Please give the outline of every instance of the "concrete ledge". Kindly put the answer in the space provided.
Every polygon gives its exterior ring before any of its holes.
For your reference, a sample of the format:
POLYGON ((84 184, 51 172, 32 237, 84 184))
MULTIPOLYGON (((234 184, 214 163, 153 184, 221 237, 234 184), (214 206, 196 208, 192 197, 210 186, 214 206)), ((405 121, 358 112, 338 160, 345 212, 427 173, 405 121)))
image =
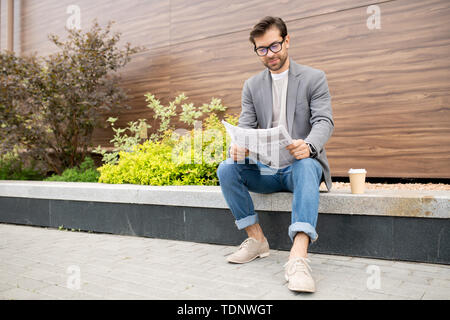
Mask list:
MULTIPOLYGON (((219 187, 187 186, 169 186, 165 187, 130 185, 116 185, 92 183, 42 182, 24 181, 0 181, 0 223, 12 223, 57 228, 61 226, 68 229, 159 238, 230 245, 237 245, 245 239, 245 232, 237 230, 233 217, 225 202, 219 187)), ((380 191, 376 190, 362 195, 353 195, 348 191, 336 191, 321 194, 317 229, 320 238, 310 246, 310 252, 385 259, 450 264, 450 192, 409 191, 380 191)), ((274 193, 270 194, 252 194, 260 222, 272 249, 289 250, 292 245, 287 233, 291 216, 292 193, 274 193)))
MULTIPOLYGON (((228 207, 223 197, 219 186, 148 186, 125 184, 82 183, 29 181, 16 181, 0 180, 0 197, 13 197, 62 200, 89 201, 115 203, 146 204, 172 206, 178 206, 227 209, 228 207)), ((434 218, 450 218, 450 191, 374 190, 368 190, 362 195, 351 194, 350 190, 333 191, 320 193, 319 213, 411 217, 434 218)), ((251 193, 256 210, 269 211, 291 212, 292 194, 287 192, 269 194, 261 194, 251 193)))

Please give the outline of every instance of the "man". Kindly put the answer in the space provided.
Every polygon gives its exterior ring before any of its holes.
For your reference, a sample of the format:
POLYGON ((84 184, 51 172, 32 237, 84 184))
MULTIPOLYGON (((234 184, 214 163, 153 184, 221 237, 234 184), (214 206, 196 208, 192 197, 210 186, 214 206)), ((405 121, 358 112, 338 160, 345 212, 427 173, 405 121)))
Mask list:
POLYGON ((256 24, 250 34, 250 40, 254 46, 254 51, 267 69, 245 81, 242 94, 242 109, 238 126, 245 128, 261 128, 266 129, 284 125, 293 140, 292 144, 286 147, 293 157, 292 163, 285 167, 275 169, 274 174, 266 175, 269 163, 253 162, 248 157, 248 150, 232 144, 229 150, 229 158, 220 164, 217 171, 223 195, 235 218, 238 229, 245 229, 248 236, 236 252, 228 256, 227 260, 232 263, 247 263, 258 257, 267 257, 269 253, 269 246, 258 220, 249 192, 266 193, 289 191, 293 193, 291 224, 288 230, 288 234, 293 243, 288 261, 285 265, 285 276, 290 290, 304 292, 315 292, 315 287, 307 257, 308 244, 317 240, 318 236, 315 229, 318 215, 320 182, 324 181, 329 191, 331 187, 331 177, 324 146, 332 134, 334 127, 331 106, 331 99, 325 75, 323 71, 295 63, 288 55, 290 40, 285 23, 280 18, 266 17, 256 24))

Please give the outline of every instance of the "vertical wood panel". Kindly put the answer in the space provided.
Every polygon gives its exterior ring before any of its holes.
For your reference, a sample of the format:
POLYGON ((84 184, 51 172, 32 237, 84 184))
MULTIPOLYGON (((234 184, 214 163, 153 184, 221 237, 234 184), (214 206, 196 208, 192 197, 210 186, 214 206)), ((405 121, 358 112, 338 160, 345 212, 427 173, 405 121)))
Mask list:
POLYGON ((134 45, 145 46, 148 50, 169 45, 169 0, 131 0, 127 1, 115 0, 98 0, 94 1, 84 0, 73 1, 68 0, 53 1, 49 0, 43 1, 23 0, 23 25, 22 54, 36 52, 41 55, 54 52, 57 48, 49 42, 47 36, 49 32, 62 36, 66 34, 65 29, 66 22, 70 15, 66 13, 68 5, 78 5, 81 11, 81 26, 83 30, 91 27, 93 19, 97 19, 100 24, 104 25, 111 20, 116 21, 112 30, 122 32, 122 43, 130 42, 134 45))
POLYGON ((326 70, 333 99, 333 106, 336 129, 328 145, 328 151, 333 172, 337 175, 344 175, 348 166, 367 168, 370 176, 389 176, 450 177, 450 111, 449 104, 450 82, 450 30, 447 25, 437 21, 450 21, 450 3, 446 1, 393 1, 381 5, 381 30, 370 30, 365 26, 366 10, 354 9, 332 15, 326 20, 317 17, 300 21, 291 31, 299 45, 292 56, 306 64, 326 70))
POLYGON ((1 0, 0 1, 0 50, 4 50, 6 47, 6 2, 1 0))
POLYGON ((275 0, 271 1, 251 0, 244 1, 238 0, 231 0, 227 1, 219 0, 196 0, 194 6, 192 1, 178 0, 171 0, 171 44, 175 44, 183 42, 197 40, 246 30, 250 31, 253 26, 264 16, 271 15, 282 17, 285 22, 339 11, 351 8, 366 6, 380 2, 381 1, 359 0, 275 0))
MULTIPOLYGON (((116 127, 127 127, 128 122, 140 119, 147 119, 147 123, 153 126, 151 128, 158 128, 159 126, 152 117, 153 113, 146 105, 144 94, 150 92, 156 96, 160 100, 163 105, 167 104, 170 98, 170 81, 169 76, 170 58, 165 48, 161 48, 143 52, 135 55, 125 70, 120 72, 122 79, 122 87, 128 91, 129 100, 126 103, 133 108, 130 110, 125 110, 118 115, 119 119, 115 124, 116 127)), ((106 146, 112 146, 109 142, 113 136, 113 132, 110 128, 102 129, 98 128, 93 134, 95 146, 99 144, 106 146)), ((106 119, 110 116, 116 116, 116 114, 107 114, 103 117, 106 119)))

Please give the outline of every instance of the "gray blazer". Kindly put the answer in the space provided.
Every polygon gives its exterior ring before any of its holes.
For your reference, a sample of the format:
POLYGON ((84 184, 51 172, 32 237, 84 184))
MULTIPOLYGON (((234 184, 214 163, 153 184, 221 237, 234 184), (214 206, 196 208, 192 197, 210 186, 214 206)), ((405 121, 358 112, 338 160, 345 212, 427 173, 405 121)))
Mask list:
MULTIPOLYGON (((286 105, 286 116, 289 135, 294 139, 302 139, 313 146, 317 153, 316 157, 323 169, 322 181, 324 181, 329 191, 332 186, 330 170, 324 146, 332 134, 334 127, 334 122, 332 116, 331 99, 325 73, 323 71, 295 63, 290 57, 286 105)), ((245 128, 261 128, 266 129, 271 128, 273 103, 272 94, 272 79, 268 68, 245 81, 242 93, 242 108, 238 126, 245 128)))

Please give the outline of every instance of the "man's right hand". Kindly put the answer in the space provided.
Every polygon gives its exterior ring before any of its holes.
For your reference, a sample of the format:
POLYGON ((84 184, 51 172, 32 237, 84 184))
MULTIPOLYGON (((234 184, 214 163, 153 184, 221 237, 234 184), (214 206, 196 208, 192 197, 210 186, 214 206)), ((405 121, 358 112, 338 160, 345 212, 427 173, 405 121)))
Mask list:
POLYGON ((247 155, 248 157, 249 151, 249 150, 245 148, 237 146, 236 144, 231 144, 230 151, 230 157, 235 161, 240 161, 244 160, 247 155))

